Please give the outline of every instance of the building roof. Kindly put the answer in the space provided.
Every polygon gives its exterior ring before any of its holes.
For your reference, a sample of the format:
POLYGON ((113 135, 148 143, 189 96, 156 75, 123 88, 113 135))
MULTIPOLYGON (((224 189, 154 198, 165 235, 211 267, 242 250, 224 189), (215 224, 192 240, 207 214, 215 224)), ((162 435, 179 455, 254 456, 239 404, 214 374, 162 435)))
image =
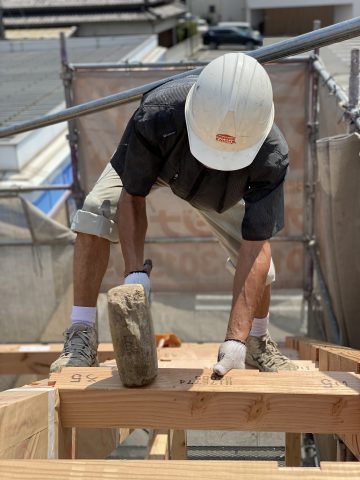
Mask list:
MULTIPOLYGON (((11 124, 46 114, 64 101, 64 93, 60 73, 61 68, 60 61, 59 40, 34 40, 32 41, 0 41, 0 126, 11 124)), ((150 36, 119 36, 115 37, 87 38, 75 38, 67 39, 69 61, 73 63, 88 62, 117 62, 122 60, 126 57, 131 57, 131 52, 150 39, 150 36)))
POLYGON ((28 26, 74 25, 86 23, 107 22, 151 21, 158 20, 179 16, 184 13, 184 7, 177 5, 165 5, 138 11, 119 12, 109 13, 76 13, 49 15, 33 15, 24 17, 14 16, 10 16, 4 17, 3 22, 6 27, 30 27, 28 26))
POLYGON ((174 0, 147 0, 147 2, 143 0, 2 0, 2 8, 11 10, 16 9, 28 9, 61 8, 66 9, 72 7, 76 8, 81 7, 89 8, 94 7, 112 7, 135 6, 143 6, 147 3, 149 5, 164 3, 174 0))

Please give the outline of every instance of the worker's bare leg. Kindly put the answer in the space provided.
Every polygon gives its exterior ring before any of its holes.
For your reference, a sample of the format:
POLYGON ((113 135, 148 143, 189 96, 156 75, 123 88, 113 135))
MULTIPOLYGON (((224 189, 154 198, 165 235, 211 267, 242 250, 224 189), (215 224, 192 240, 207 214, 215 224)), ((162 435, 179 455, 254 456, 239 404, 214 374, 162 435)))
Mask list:
POLYGON ((110 243, 107 239, 83 233, 78 233, 75 244, 74 257, 74 306, 95 307, 102 280, 106 271, 109 260, 110 248, 110 243))
POLYGON ((286 356, 282 355, 278 348, 269 335, 267 328, 268 324, 271 293, 271 285, 266 286, 260 303, 255 313, 252 329, 247 340, 247 346, 246 363, 250 365, 265 371, 291 370, 295 370, 296 368, 295 364, 289 360, 286 356), (266 354, 270 351, 270 355, 266 354))
MULTIPOLYGON (((95 309, 102 280, 108 265, 110 249, 110 244, 109 240, 93 235, 78 232, 75 244, 74 255, 74 301, 73 316, 76 308, 81 306, 80 310, 90 310, 94 312, 94 320, 95 318, 95 309)), ((60 356, 51 366, 52 372, 61 370, 63 367, 74 366, 78 367, 93 366, 97 366, 97 350, 98 342, 96 329, 94 323, 88 323, 81 320, 76 322, 72 315, 73 325, 65 331, 65 337, 64 350, 60 356)))
POLYGON ((271 285, 267 285, 265 288, 263 295, 261 299, 260 303, 255 312, 255 317, 258 318, 263 318, 267 316, 269 312, 270 301, 271 295, 271 285))

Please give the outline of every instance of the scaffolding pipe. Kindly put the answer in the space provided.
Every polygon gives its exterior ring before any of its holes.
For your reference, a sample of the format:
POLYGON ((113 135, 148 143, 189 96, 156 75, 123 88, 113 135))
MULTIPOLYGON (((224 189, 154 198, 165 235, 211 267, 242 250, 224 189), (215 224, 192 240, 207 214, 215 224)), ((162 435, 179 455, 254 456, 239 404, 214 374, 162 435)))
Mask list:
MULTIPOLYGON (((200 61, 179 61, 177 62, 162 62, 144 63, 140 62, 132 63, 125 62, 121 63, 69 63, 68 66, 70 71, 94 70, 98 71, 111 69, 120 71, 125 70, 132 71, 138 69, 140 70, 145 69, 167 69, 172 68, 176 69, 193 68, 204 66, 208 64, 208 62, 200 61)), ((285 63, 304 62, 308 62, 308 56, 301 56, 303 57, 289 58, 279 59, 285 63)))
POLYGON ((175 68, 173 69, 194 68, 199 67, 207 65, 208 62, 202 61, 180 61, 176 62, 157 62, 149 63, 135 62, 131 63, 127 62, 117 63, 119 62, 105 63, 69 63, 68 65, 70 70, 74 71, 83 70, 100 70, 104 69, 127 70, 132 70, 137 68, 142 69, 162 69, 175 68))
POLYGON ((335 95, 341 107, 346 111, 348 116, 354 124, 359 131, 360 129, 360 113, 357 108, 349 109, 349 99, 347 95, 343 89, 339 86, 331 75, 326 69, 322 63, 319 59, 315 57, 313 64, 313 68, 316 70, 331 94, 335 95))
MULTIPOLYGON (((351 64, 349 82, 349 102, 348 107, 350 114, 352 111, 354 115, 359 115, 358 102, 359 104, 359 49, 351 49, 351 64)), ((353 122, 351 122, 348 128, 348 133, 353 133, 355 130, 355 126, 353 122)))
MULTIPOLYGON (((170 236, 168 237, 149 237, 145 239, 145 243, 153 244, 176 243, 218 243, 219 240, 213 236, 170 236)), ((271 242, 299 242, 303 243, 308 242, 307 237, 303 236, 287 236, 278 236, 271 238, 271 242)))
MULTIPOLYGON (((77 208, 81 208, 85 195, 80 183, 78 151, 78 133, 76 127, 76 121, 72 119, 68 121, 68 130, 69 132, 67 137, 69 142, 72 173, 72 192, 77 208)), ((64 33, 61 31, 60 38, 60 50, 62 71, 61 76, 63 83, 66 107, 69 108, 73 106, 73 101, 71 88, 72 76, 68 66, 68 58, 64 33)))
POLYGON ((9 187, 0 187, 0 196, 11 194, 18 195, 24 193, 28 193, 38 191, 42 191, 65 190, 72 190, 72 184, 57 184, 51 185, 43 184, 45 185, 27 186, 16 186, 16 185, 9 187))
MULTIPOLYGON (((0 129, 0 138, 70 120, 74 118, 111 108, 132 101, 138 100, 147 92, 171 80, 183 78, 189 75, 198 74, 202 71, 202 67, 182 73, 160 80, 156 81, 121 92, 66 109, 62 111, 6 127, 0 129)), ((360 35, 360 16, 356 18, 342 22, 289 39, 268 46, 262 47, 254 51, 246 53, 256 59, 261 63, 277 60, 290 55, 299 54, 317 47, 321 47, 333 43, 345 40, 360 35)))

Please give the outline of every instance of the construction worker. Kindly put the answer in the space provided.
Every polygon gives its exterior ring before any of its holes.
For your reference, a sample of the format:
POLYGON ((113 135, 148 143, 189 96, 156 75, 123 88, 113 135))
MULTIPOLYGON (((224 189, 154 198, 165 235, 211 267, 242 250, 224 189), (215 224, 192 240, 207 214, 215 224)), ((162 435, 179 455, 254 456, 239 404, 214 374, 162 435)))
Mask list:
POLYGON ((240 53, 229 53, 210 62, 199 75, 171 81, 147 93, 129 122, 118 147, 109 163, 73 220, 72 229, 78 233, 74 253, 74 305, 71 316, 72 324, 65 334, 64 351, 51 367, 52 372, 67 366, 97 366, 97 336, 95 326, 97 296, 108 264, 110 243, 120 241, 125 265, 124 284, 142 284, 148 295, 150 291, 150 279, 144 268, 144 244, 147 227, 146 197, 157 188, 170 188, 174 194, 190 203, 206 221, 229 255, 229 264, 234 269, 233 302, 225 339, 219 348, 218 362, 214 365, 214 373, 221 375, 234 368, 244 368, 246 362, 262 371, 295 370, 295 365, 280 352, 268 333, 270 293, 270 285, 275 279, 275 272, 271 257, 270 238, 283 228, 284 220, 283 186, 288 164, 288 148, 285 140, 274 121, 274 109, 271 82, 264 68, 253 58, 240 53))

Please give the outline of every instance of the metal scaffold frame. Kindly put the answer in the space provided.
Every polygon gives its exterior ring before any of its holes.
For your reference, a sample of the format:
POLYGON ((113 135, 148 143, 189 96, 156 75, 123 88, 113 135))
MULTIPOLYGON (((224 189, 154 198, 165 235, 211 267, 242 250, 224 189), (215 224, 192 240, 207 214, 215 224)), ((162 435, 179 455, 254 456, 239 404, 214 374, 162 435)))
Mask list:
MULTIPOLYGON (((61 111, 6 127, 0 128, 0 138, 67 121, 69 132, 68 138, 70 147, 73 181, 72 185, 45 185, 33 187, 22 187, 0 188, 0 197, 17 195, 33 191, 66 190, 71 193, 78 207, 81 206, 84 196, 79 177, 78 142, 78 134, 75 119, 82 116, 112 108, 136 100, 140 100, 143 94, 169 81, 191 75, 200 73, 205 63, 195 62, 136 64, 114 64, 110 63, 98 64, 69 64, 66 51, 65 38, 61 35, 61 62, 66 108, 61 111), (162 69, 169 68, 189 69, 184 72, 118 93, 74 106, 71 85, 74 72, 83 70, 116 69, 162 69)), ((317 275, 320 291, 327 314, 327 320, 331 336, 329 340, 335 343, 342 343, 340 328, 333 309, 331 299, 320 264, 314 229, 314 215, 316 144, 318 133, 318 80, 323 80, 329 90, 339 101, 350 124, 349 130, 360 129, 360 113, 358 109, 359 65, 359 54, 357 50, 352 52, 352 67, 350 75, 350 99, 338 86, 319 59, 319 48, 324 46, 360 35, 360 17, 319 29, 319 24, 314 24, 314 31, 245 53, 255 58, 261 63, 266 63, 280 60, 284 62, 305 61, 309 63, 308 151, 305 169, 305 223, 304 234, 299 236, 277 236, 272 241, 302 242, 306 249, 304 264, 304 297, 308 306, 308 312, 314 310, 314 271, 317 275), (290 55, 300 54, 310 50, 314 51, 309 58, 285 59, 290 55)), ((215 242, 214 237, 167 237, 166 239, 148 238, 147 243, 175 242, 215 242)))

